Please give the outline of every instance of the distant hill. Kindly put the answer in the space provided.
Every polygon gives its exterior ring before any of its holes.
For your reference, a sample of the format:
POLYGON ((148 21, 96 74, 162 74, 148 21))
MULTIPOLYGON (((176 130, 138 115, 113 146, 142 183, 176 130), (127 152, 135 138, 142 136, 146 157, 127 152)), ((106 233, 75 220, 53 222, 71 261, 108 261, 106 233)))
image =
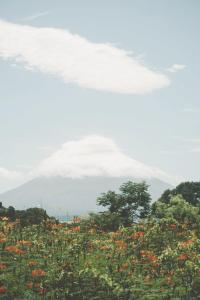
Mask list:
MULTIPOLYGON (((140 182, 141 180, 128 177, 105 177, 86 177, 79 179, 75 179, 59 177, 53 177, 49 178, 43 177, 34 179, 16 188, 0 194, 0 202, 2 202, 4 206, 13 206, 18 209, 25 209, 31 207, 40 207, 46 209, 48 214, 55 216, 62 216, 67 214, 71 215, 76 214, 85 214, 91 211, 96 211, 99 209, 96 205, 96 199, 100 194, 109 190, 117 190, 121 184, 129 180, 140 182)), ((172 186, 157 179, 150 179, 145 181, 150 185, 149 190, 153 200, 155 200, 160 196, 162 192, 168 188, 172 188, 172 186)))

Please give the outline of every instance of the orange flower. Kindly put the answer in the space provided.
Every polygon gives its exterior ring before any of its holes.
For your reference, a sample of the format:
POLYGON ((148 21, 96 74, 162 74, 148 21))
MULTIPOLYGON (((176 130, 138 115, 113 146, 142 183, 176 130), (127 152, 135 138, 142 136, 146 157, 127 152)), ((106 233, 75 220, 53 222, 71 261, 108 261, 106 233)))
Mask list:
POLYGON ((37 262, 35 261, 30 261, 28 264, 29 268, 30 267, 37 265, 37 262))
POLYGON ((6 269, 7 267, 5 264, 1 263, 0 264, 0 270, 6 269))
POLYGON ((172 277, 170 276, 169 275, 166 279, 167 284, 172 285, 173 283, 172 277))
POLYGON ((15 252, 19 249, 15 246, 11 246, 13 245, 5 247, 5 250, 9 252, 15 252))
POLYGON ((126 269, 130 266, 129 265, 127 262, 122 264, 121 268, 125 270, 126 269))
POLYGON ((180 255, 177 257, 177 260, 187 260, 188 259, 188 255, 184 253, 180 255))
POLYGON ((143 257, 143 258, 148 256, 150 253, 148 250, 141 250, 140 253, 141 257, 143 257))
POLYGON ((41 277, 46 275, 46 272, 44 270, 40 269, 36 269, 31 272, 31 273, 33 277, 41 277))
POLYGON ((115 242, 116 246, 118 250, 123 250, 127 248, 127 243, 126 243, 122 240, 118 240, 116 241, 115 242))
POLYGON ((40 289, 39 287, 39 293, 40 295, 44 295, 46 292, 46 288, 41 287, 40 289))
POLYGON ((32 244, 32 242, 31 241, 21 240, 16 243, 20 245, 31 246, 32 244))
POLYGON ((7 290, 8 289, 4 286, 0 286, 0 294, 5 294, 7 290))
POLYGON ((197 275, 199 275, 200 277, 200 269, 197 269, 196 271, 197 275))
POLYGON ((106 250, 110 250, 110 247, 106 245, 105 246, 101 246, 100 249, 100 250, 105 251, 106 250))
POLYGON ((193 244, 193 240, 187 240, 187 241, 180 243, 180 245, 182 248, 186 248, 191 245, 193 244))
POLYGON ((72 230, 74 232, 79 232, 80 230, 80 226, 75 226, 77 227, 73 227, 72 230))
POLYGON ((10 245, 12 246, 7 246, 5 249, 6 251, 11 252, 18 254, 25 254, 26 252, 27 251, 17 248, 19 247, 14 246, 10 245))
POLYGON ((5 243, 7 239, 5 238, 1 238, 0 241, 0 243, 5 243))
POLYGON ((20 249, 16 249, 15 253, 18 254, 25 254, 27 252, 24 250, 20 249))
POLYGON ((170 224, 170 226, 169 227, 173 230, 175 230, 177 226, 175 225, 177 224, 170 224))
POLYGON ((32 289, 33 287, 33 282, 29 282, 26 284, 27 288, 32 289))
POLYGON ((155 263, 158 261, 158 258, 154 255, 152 251, 145 250, 141 250, 140 253, 141 257, 144 258, 148 259, 150 262, 155 263))
POLYGON ((150 261, 154 263, 157 262, 158 258, 154 255, 149 255, 148 258, 150 261))
POLYGON ((136 239, 144 236, 145 232, 141 231, 137 232, 131 235, 131 238, 136 239))

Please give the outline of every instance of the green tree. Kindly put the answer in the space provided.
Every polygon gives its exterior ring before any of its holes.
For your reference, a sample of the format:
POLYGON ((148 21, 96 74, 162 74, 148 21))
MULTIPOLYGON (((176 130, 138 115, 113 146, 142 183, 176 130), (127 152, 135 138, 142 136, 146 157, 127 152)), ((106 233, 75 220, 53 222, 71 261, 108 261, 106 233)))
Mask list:
POLYGON ((184 182, 180 184, 175 188, 171 190, 169 189, 167 190, 163 193, 158 201, 160 201, 164 203, 169 203, 172 196, 179 195, 180 195, 189 203, 194 206, 199 206, 200 202, 200 182, 184 182))
POLYGON ((161 219, 171 219, 175 220, 180 223, 189 222, 192 224, 200 224, 199 208, 194 206, 190 204, 180 195, 176 195, 176 196, 171 197, 169 203, 164 203, 160 201, 157 201, 154 205, 154 209, 153 213, 154 217, 161 219))
POLYGON ((101 213, 103 219, 111 220, 116 222, 112 222, 114 227, 121 226, 119 225, 128 226, 132 224, 132 223, 138 221, 138 219, 147 217, 150 211, 150 204, 151 198, 148 192, 148 186, 145 182, 137 183, 129 181, 121 185, 119 189, 120 193, 117 193, 113 191, 108 191, 107 193, 103 193, 97 200, 98 205, 103 206, 108 208, 108 211, 101 213))
POLYGON ((15 208, 11 206, 9 206, 7 210, 7 217, 12 221, 14 221, 16 219, 16 215, 15 208))
POLYGON ((40 208, 34 207, 36 208, 30 208, 24 211, 18 211, 19 216, 21 225, 24 226, 28 226, 34 224, 39 224, 48 218, 49 218, 45 210, 40 208))

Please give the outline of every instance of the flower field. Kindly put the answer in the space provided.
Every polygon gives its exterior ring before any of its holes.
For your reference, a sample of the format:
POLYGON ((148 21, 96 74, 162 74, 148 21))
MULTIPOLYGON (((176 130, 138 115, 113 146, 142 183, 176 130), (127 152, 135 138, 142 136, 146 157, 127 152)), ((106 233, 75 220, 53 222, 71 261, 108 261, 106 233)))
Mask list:
POLYGON ((59 299, 90 300, 114 299, 118 300, 139 299, 200 299, 200 249, 199 228, 195 225, 188 223, 172 223, 168 220, 163 219, 158 221, 151 219, 147 220, 143 223, 137 224, 127 228, 122 228, 115 232, 107 232, 97 231, 95 227, 87 230, 81 227, 81 223, 72 225, 64 224, 54 224, 48 221, 41 225, 33 225, 29 227, 21 228, 17 222, 11 224, 5 217, 0 220, 0 249, 1 253, 0 270, 0 299, 18 299, 22 300, 35 299, 59 299))

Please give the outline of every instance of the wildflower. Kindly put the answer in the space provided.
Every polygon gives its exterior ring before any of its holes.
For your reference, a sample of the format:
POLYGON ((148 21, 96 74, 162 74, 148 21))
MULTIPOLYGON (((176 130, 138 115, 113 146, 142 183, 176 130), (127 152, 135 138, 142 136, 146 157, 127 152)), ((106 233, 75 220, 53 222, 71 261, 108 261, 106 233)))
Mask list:
POLYGON ((29 268, 30 267, 37 265, 37 262, 35 261, 30 261, 28 264, 29 268))
POLYGON ((143 258, 148 256, 150 252, 147 250, 141 250, 140 253, 141 257, 143 258))
POLYGON ((170 224, 170 226, 169 227, 173 230, 175 230, 177 226, 175 225, 177 224, 170 224))
POLYGON ((184 253, 180 255, 177 257, 177 260, 187 260, 188 259, 188 255, 184 253))
POLYGON ((191 245, 193 244, 193 240, 187 240, 187 241, 180 243, 180 245, 182 248, 186 248, 191 245))
POLYGON ((41 277, 46 275, 46 272, 44 270, 40 269, 36 269, 31 272, 31 273, 33 277, 41 277))
POLYGON ((196 271, 197 275, 199 275, 200 277, 200 269, 197 269, 196 271))
POLYGON ((166 279, 167 284, 172 285, 173 283, 172 277, 170 276, 169 275, 166 279))
POLYGON ((39 287, 39 293, 40 295, 44 295, 46 292, 46 288, 41 287, 40 289, 39 287))
POLYGON ((121 267, 122 269, 126 270, 129 266, 130 265, 126 262, 127 263, 123 263, 121 267))
POLYGON ((116 241, 115 242, 116 246, 118 250, 123 250, 127 248, 127 243, 126 243, 122 240, 118 240, 116 241))
POLYGON ((80 226, 75 226, 77 227, 73 227, 72 230, 74 232, 79 232, 80 230, 80 226))
POLYGON ((15 252, 17 254, 25 254, 27 252, 25 250, 19 249, 17 248, 15 252))
POLYGON ((5 249, 6 251, 11 252, 18 254, 24 254, 27 252, 24 250, 20 249, 17 247, 13 245, 9 246, 8 245, 5 249))
POLYGON ((17 242, 17 244, 27 246, 31 246, 32 244, 32 242, 31 241, 21 240, 17 242))
POLYGON ((154 263, 157 262, 158 258, 154 255, 149 255, 148 258, 150 261, 154 263))
POLYGON ((0 285, 0 294, 5 294, 7 290, 7 288, 6 287, 2 285, 1 287, 0 285))
POLYGON ((27 288, 32 289, 33 287, 33 282, 28 282, 26 285, 27 288))
POLYGON ((5 264, 1 263, 0 264, 0 270, 6 269, 7 267, 5 264))
POLYGON ((142 231, 138 231, 140 232, 137 232, 131 235, 131 238, 136 239, 144 236, 145 233, 142 231))
POLYGON ((5 243, 6 242, 6 238, 1 238, 0 241, 0 243, 5 243))
POLYGON ((100 249, 100 250, 105 251, 106 250, 110 250, 110 247, 106 245, 105 246, 101 246, 100 249))

